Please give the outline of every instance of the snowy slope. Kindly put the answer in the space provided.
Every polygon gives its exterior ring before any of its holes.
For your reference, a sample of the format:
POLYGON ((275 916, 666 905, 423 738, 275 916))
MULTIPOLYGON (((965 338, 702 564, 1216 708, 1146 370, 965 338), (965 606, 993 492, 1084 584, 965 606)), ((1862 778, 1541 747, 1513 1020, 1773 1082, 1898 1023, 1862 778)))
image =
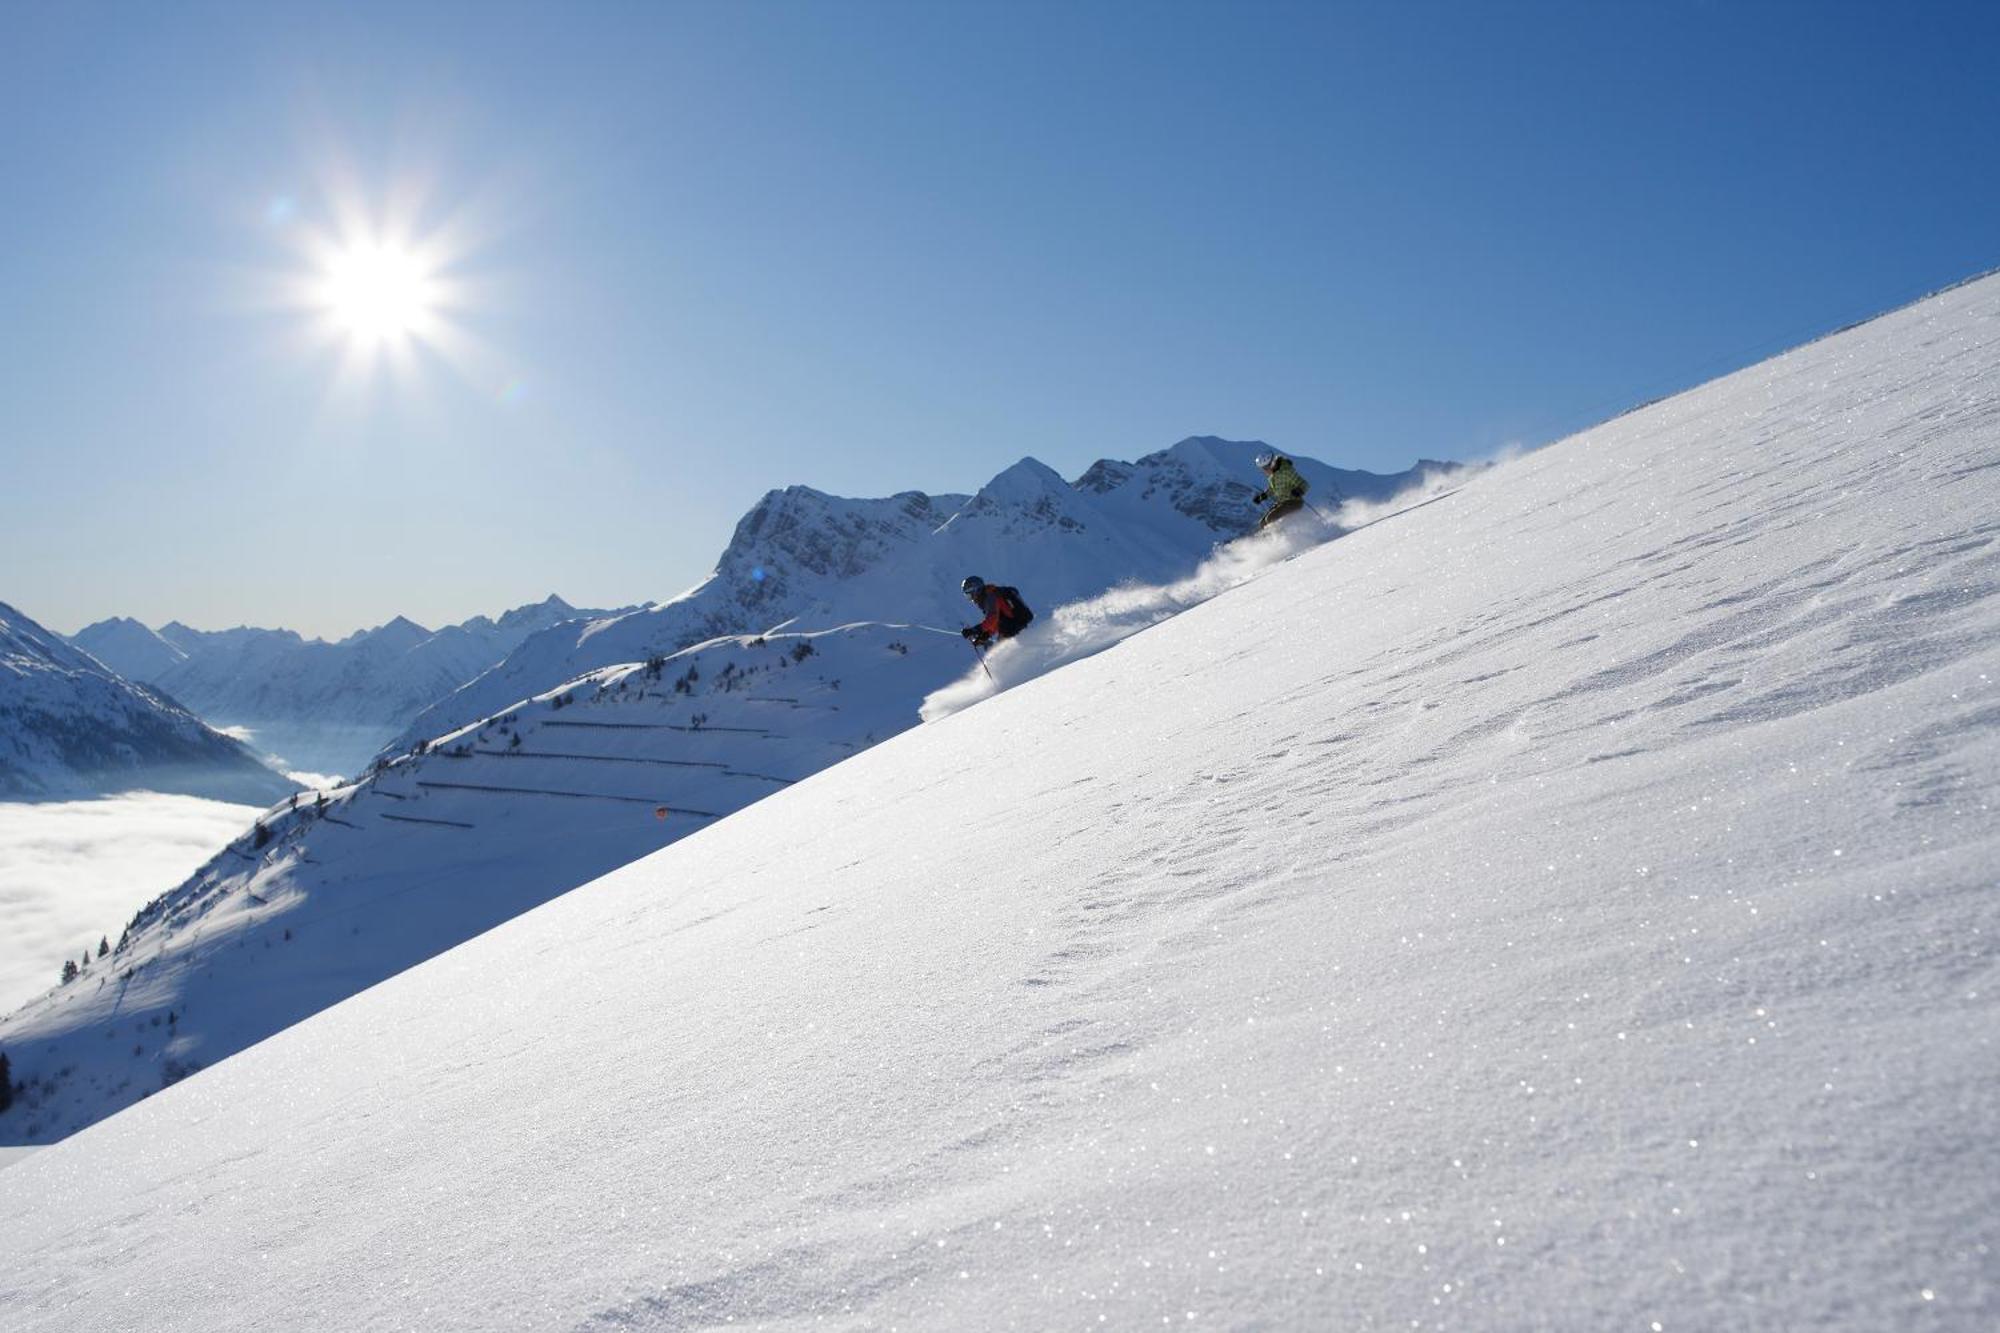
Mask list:
POLYGON ((142 789, 262 804, 293 789, 294 785, 256 761, 241 745, 211 729, 163 693, 125 681, 90 656, 12 608, 0 602, 0 799, 50 798, 142 789))
POLYGON ((558 900, 9 1169, 0 1198, 0 1305, 12 1327, 274 1328, 1141 1327, 1986 1330, 2000 1323, 2000 1057, 2000 898, 2000 283, 1988 279, 1608 424, 1293 561, 1095 656, 887 743, 558 900))
MULTIPOLYGON (((585 672, 666 652, 722 635, 752 634, 785 624, 820 625, 875 620, 957 625, 966 618, 958 583, 967 572, 1018 586, 1033 606, 1046 607, 1101 591, 1122 580, 1159 580, 1185 574, 1221 537, 1241 534, 1255 522, 1253 458, 1263 444, 1197 437, 1130 464, 1101 459, 1073 485, 1031 457, 1004 470, 971 497, 907 492, 884 499, 848 499, 797 486, 770 492, 742 519, 710 579, 671 601, 612 620, 559 626, 531 638, 503 663, 420 715, 385 751, 394 754, 585 672)), ((1332 468, 1313 460, 1299 460, 1317 503, 1330 512, 1342 496, 1383 497, 1462 466, 1427 461, 1404 473, 1384 475, 1332 468)))
POLYGON ((609 668, 376 770, 327 799, 274 808, 187 881, 138 912, 109 955, 0 1021, 0 1045, 35 1082, 17 1113, 0 1122, 0 1143, 50 1143, 557 895, 619 867, 917 723, 917 703, 973 658, 955 634, 863 623, 819 633, 711 641, 656 663, 609 668))
POLYGON ((298 768, 331 773, 357 773, 383 744, 425 708, 501 660, 531 634, 567 620, 609 613, 577 610, 553 594, 542 602, 516 608, 495 619, 482 616, 434 632, 401 616, 333 643, 306 639, 293 631, 246 628, 204 632, 174 622, 156 633, 128 618, 99 622, 79 631, 73 640, 130 679, 158 685, 215 725, 249 731, 257 748, 298 768))

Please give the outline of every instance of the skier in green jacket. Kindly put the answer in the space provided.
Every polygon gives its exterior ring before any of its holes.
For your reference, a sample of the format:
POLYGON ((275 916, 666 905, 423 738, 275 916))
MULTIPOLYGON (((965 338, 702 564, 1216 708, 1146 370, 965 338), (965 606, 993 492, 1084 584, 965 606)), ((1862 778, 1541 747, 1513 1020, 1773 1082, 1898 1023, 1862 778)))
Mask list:
POLYGON ((1262 505, 1268 498, 1272 507, 1262 515, 1258 524, 1260 531, 1302 508, 1308 485, 1289 458, 1267 451, 1256 455, 1255 464, 1266 477, 1266 488, 1252 497, 1252 504, 1262 505))

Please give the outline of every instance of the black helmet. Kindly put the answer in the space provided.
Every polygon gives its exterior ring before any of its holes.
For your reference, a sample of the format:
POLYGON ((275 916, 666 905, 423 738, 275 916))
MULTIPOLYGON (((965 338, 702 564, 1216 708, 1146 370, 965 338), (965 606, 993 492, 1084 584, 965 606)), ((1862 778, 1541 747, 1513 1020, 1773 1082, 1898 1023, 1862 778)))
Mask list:
POLYGON ((978 575, 967 575, 961 583, 961 591, 969 597, 976 596, 985 585, 984 580, 978 575))

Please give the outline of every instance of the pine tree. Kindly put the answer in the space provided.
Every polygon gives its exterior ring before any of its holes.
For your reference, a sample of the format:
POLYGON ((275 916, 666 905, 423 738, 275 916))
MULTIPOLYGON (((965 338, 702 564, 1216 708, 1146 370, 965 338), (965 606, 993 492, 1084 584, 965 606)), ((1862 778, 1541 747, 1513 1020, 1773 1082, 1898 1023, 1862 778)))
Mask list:
POLYGON ((11 1105, 13 1094, 10 1063, 8 1058, 4 1052, 0 1052, 0 1113, 7 1111, 11 1105))
POLYGON ((101 936, 99 945, 97 951, 97 957, 102 958, 108 955, 110 951, 110 947, 106 936, 101 936))
POLYGON ((74 981, 78 973, 78 968, 75 960, 66 958, 62 970, 61 979, 63 983, 67 984, 74 981))

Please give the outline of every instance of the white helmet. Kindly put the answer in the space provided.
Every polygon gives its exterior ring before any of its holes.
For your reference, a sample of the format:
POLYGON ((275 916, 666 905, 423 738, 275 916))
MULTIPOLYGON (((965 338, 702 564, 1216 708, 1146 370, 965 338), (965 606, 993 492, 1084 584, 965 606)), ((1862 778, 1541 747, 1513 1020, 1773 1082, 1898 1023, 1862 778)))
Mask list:
POLYGON ((1269 471, 1276 465, 1278 455, 1268 450, 1259 452, 1254 459, 1254 465, 1261 471, 1269 471))

